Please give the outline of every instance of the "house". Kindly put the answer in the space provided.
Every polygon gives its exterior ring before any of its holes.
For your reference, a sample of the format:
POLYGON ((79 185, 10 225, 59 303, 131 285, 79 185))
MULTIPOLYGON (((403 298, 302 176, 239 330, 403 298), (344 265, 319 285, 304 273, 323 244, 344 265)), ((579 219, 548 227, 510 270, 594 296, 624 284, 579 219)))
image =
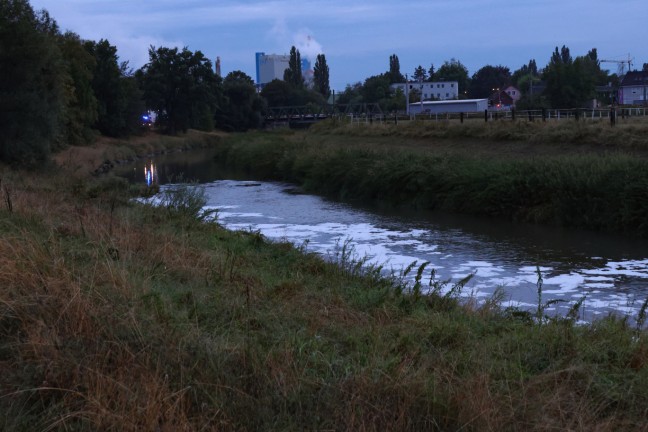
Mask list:
POLYGON ((618 98, 618 103, 621 105, 648 105, 648 71, 632 71, 626 73, 619 87, 618 98))
POLYGON ((488 104, 491 110, 510 110, 511 108, 515 108, 515 100, 504 90, 500 90, 502 91, 497 91, 491 94, 488 99, 488 104))
POLYGON ((509 86, 503 89, 503 91, 509 96, 510 96, 513 101, 513 105, 514 105, 520 100, 522 95, 520 91, 520 90, 513 86, 509 86))

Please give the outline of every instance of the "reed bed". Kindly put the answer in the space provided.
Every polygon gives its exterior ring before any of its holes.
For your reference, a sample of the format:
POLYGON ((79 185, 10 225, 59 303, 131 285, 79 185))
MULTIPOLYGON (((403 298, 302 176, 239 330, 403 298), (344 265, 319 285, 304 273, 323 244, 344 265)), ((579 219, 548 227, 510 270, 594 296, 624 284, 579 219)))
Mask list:
POLYGON ((344 200, 357 200, 385 205, 449 211, 527 222, 621 233, 646 237, 648 233, 648 158, 621 150, 600 152, 569 149, 529 153, 524 150, 505 148, 486 141, 466 146, 436 139, 409 141, 402 136, 375 141, 371 138, 328 135, 314 131, 303 134, 281 133, 250 134, 231 138, 219 149, 218 160, 258 178, 285 180, 299 184, 309 191, 344 200))

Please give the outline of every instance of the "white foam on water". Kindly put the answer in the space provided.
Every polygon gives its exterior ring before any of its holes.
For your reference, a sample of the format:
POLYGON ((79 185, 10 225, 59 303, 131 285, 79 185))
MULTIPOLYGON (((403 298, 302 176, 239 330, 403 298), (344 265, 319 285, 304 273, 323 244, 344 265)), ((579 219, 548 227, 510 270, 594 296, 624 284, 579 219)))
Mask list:
MULTIPOLYGON (((592 288, 611 289, 615 287, 614 283, 586 283, 584 286, 588 288, 592 288)), ((598 293, 601 291, 591 291, 591 293, 598 293)))
POLYGON ((429 253, 440 254, 440 252, 436 252, 437 248, 438 250, 438 245, 429 245, 419 242, 419 243, 415 248, 417 252, 429 253))
POLYGON ((218 215, 218 219, 235 218, 233 217, 240 218, 261 218, 266 217, 266 216, 260 213, 245 213, 223 212, 219 212, 218 215))
MULTIPOLYGON (((486 298, 497 288, 504 288, 511 298, 501 305, 535 309, 536 304, 525 302, 535 296, 538 277, 536 265, 515 264, 479 250, 485 248, 480 240, 458 232, 459 242, 443 240, 444 233, 435 229, 390 229, 365 220, 374 220, 360 211, 347 209, 344 205, 332 204, 315 197, 306 204, 325 213, 331 211, 346 211, 341 223, 335 219, 317 218, 318 223, 288 223, 284 213, 284 223, 270 210, 257 211, 254 202, 265 193, 276 194, 278 199, 284 196, 281 187, 270 183, 226 181, 214 185, 213 194, 217 197, 219 188, 261 183, 259 188, 241 187, 236 189, 250 190, 254 197, 249 207, 229 202, 205 208, 218 210, 218 221, 228 229, 260 232, 271 240, 289 241, 299 245, 308 243, 307 251, 334 258, 336 251, 346 244, 355 259, 366 259, 368 264, 380 266, 397 274, 413 262, 418 262, 407 277, 413 281, 417 269, 424 261, 430 261, 423 278, 429 277, 429 271, 433 269, 442 270, 436 274, 439 281, 451 278, 448 289, 459 279, 474 273, 473 278, 461 295, 465 297, 486 298)), ((543 302, 554 298, 577 299, 584 294, 589 295, 584 305, 588 314, 600 314, 609 311, 635 311, 639 308, 632 297, 636 294, 616 290, 624 288, 627 281, 648 281, 648 258, 635 260, 607 260, 599 256, 591 257, 587 268, 575 268, 569 264, 544 265, 539 267, 543 280, 543 302)), ((156 203, 155 199, 144 202, 156 203)))

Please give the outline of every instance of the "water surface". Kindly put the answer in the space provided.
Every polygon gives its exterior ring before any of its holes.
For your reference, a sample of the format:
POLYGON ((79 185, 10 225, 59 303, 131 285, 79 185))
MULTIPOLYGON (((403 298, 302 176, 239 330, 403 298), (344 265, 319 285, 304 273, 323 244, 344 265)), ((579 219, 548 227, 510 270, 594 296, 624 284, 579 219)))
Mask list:
POLYGON ((432 212, 388 211, 333 201, 301 193, 292 185, 276 182, 258 182, 224 170, 199 151, 180 155, 171 155, 123 169, 122 173, 134 181, 157 181, 164 185, 181 172, 185 178, 195 178, 203 184, 208 198, 207 207, 218 209, 218 222, 229 229, 259 231, 268 238, 307 245, 307 250, 331 257, 347 241, 358 257, 397 273, 414 261, 430 263, 428 269, 435 269, 438 279, 455 282, 470 274, 474 275, 462 292, 462 296, 485 299, 500 287, 506 294, 504 305, 533 309, 537 306, 537 270, 539 266, 543 279, 543 301, 557 299, 564 300, 547 311, 564 311, 585 295, 582 311, 582 318, 593 319, 613 312, 635 316, 648 294, 648 241, 628 237, 504 222, 496 220, 432 212))

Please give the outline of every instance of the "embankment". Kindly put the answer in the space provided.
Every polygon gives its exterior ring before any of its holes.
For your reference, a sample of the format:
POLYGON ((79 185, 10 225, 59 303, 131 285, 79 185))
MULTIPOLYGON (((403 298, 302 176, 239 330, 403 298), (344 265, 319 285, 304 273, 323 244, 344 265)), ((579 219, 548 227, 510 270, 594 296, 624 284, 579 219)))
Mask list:
POLYGON ((225 231, 216 224, 199 222, 200 191, 178 187, 161 208, 133 203, 133 187, 116 177, 73 174, 64 167, 57 171, 27 172, 1 168, 0 218, 0 430, 101 431, 388 430, 592 430, 605 431, 636 430, 648 417, 648 340, 645 332, 635 329, 627 320, 608 318, 587 326, 576 326, 572 319, 537 319, 526 313, 500 309, 496 298, 481 305, 461 305, 453 296, 403 294, 399 280, 382 278, 376 270, 363 269, 342 253, 334 264, 285 244, 271 244, 258 234, 225 231))
MULTIPOLYGON (((421 126, 417 133, 412 132, 414 126, 405 126, 400 135, 385 126, 334 126, 330 132, 321 124, 316 129, 305 133, 260 133, 234 136, 226 141, 217 157, 229 166, 244 170, 259 178, 284 180, 301 184, 306 190, 340 199, 368 201, 390 205, 442 210, 528 222, 648 236, 648 162, 644 146, 648 138, 642 135, 632 140, 632 146, 579 141, 580 132, 573 136, 576 142, 537 142, 467 138, 442 138, 426 136, 427 127, 442 131, 442 126, 421 126)), ((573 133, 556 127, 552 133, 573 133)), ((599 124, 586 134, 595 133, 599 124)), ((511 125, 513 129, 526 126, 511 125)))

